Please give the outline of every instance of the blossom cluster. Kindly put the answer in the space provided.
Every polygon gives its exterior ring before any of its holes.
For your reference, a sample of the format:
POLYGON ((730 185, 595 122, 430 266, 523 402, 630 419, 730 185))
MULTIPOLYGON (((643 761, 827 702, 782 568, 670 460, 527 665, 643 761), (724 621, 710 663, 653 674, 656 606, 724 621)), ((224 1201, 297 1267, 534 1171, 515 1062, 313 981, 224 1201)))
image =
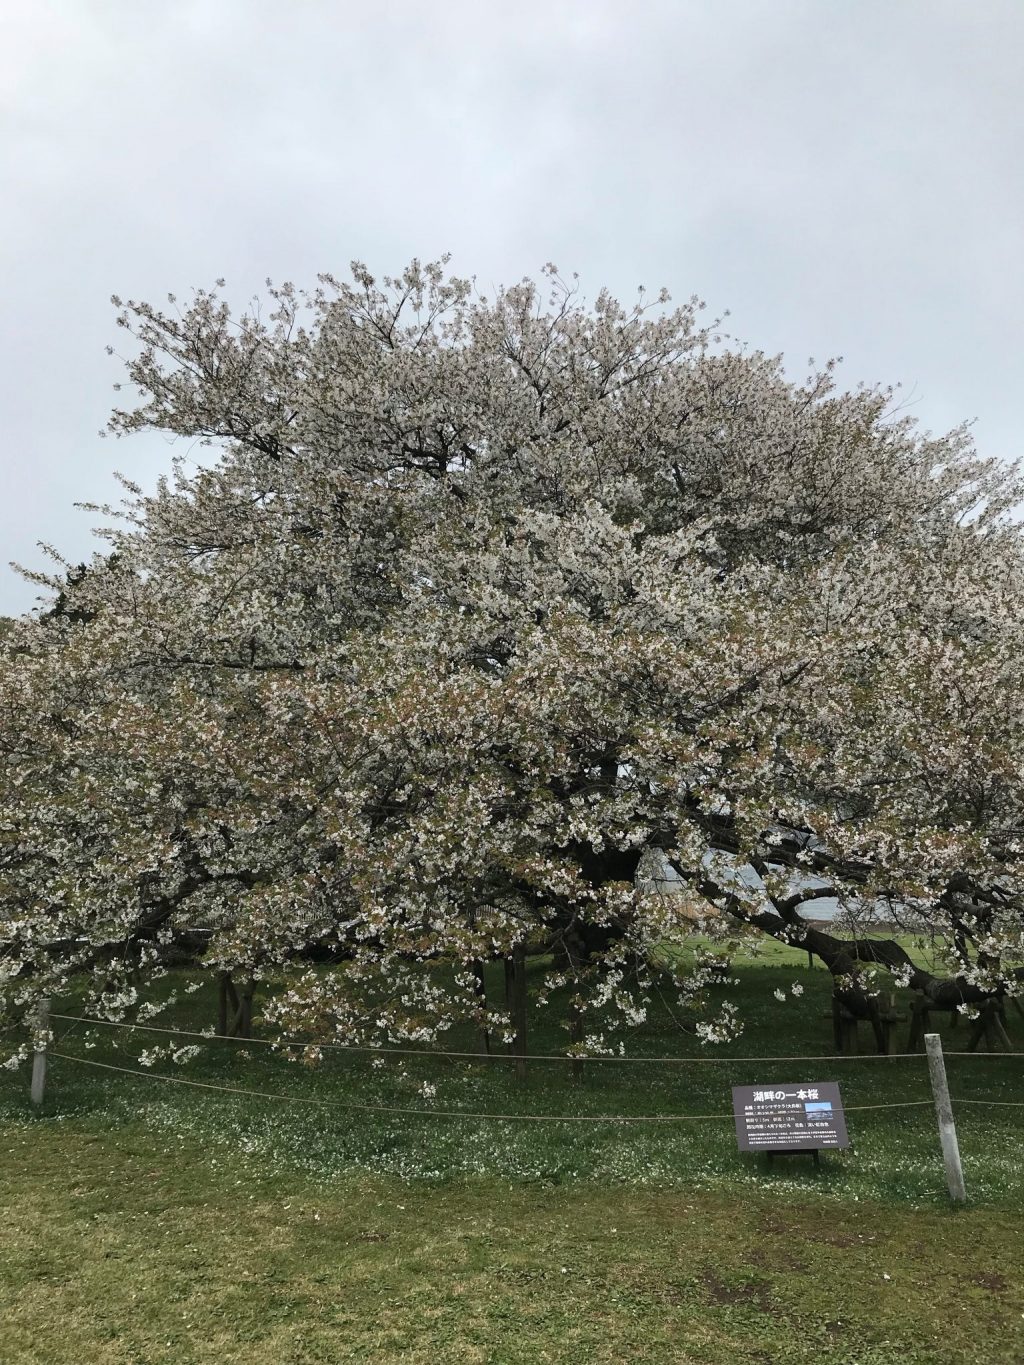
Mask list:
MULTIPOLYGON (((180 460, 151 495, 126 479, 123 505, 106 509, 108 548, 89 564, 36 577, 47 598, 0 639, 0 997, 20 1011, 84 976, 102 1017, 123 1020, 184 944, 211 970, 279 983, 268 1018, 323 1039, 428 1042, 466 1018, 504 1038, 516 1033, 515 1013, 481 993, 481 965, 527 951, 553 954, 541 995, 569 991, 574 1051, 600 1051, 647 1015, 654 949, 704 932, 726 944, 738 925, 819 951, 850 990, 863 990, 863 960, 926 990, 944 986, 886 950, 873 958, 805 926, 816 896, 836 900, 860 940, 885 908, 944 935, 960 998, 1018 990, 1024 948, 1022 844, 1024 554, 1010 511, 1022 497, 1016 470, 978 456, 965 429, 921 436, 886 389, 837 390, 834 364, 796 383, 776 359, 732 345, 696 302, 623 305, 603 291, 590 307, 554 270, 485 299, 439 264, 416 264, 379 283, 358 263, 349 284, 324 275, 315 291, 268 285, 273 308, 234 316, 217 291, 199 291, 184 311, 115 300, 135 350, 125 364, 138 403, 113 414, 114 434, 154 430, 217 448, 198 470, 180 460)), ((735 1035, 739 1012, 708 995, 722 964, 700 959, 675 977, 682 1006, 705 1042, 735 1035)))

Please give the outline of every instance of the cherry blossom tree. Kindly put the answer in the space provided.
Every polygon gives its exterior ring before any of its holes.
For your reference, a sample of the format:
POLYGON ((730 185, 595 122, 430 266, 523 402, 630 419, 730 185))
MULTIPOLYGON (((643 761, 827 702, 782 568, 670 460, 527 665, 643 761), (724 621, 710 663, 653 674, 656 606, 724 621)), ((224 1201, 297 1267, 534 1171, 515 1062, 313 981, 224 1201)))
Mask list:
MULTIPOLYGON (((625 307, 603 291, 590 307, 554 270, 485 299, 466 281, 419 263, 379 283, 359 264, 349 284, 324 275, 311 293, 268 283, 269 303, 234 317, 218 292, 199 291, 185 309, 114 300, 133 347, 125 366, 137 401, 112 415, 114 434, 156 429, 218 450, 198 469, 181 459, 150 496, 126 479, 124 504, 107 509, 109 551, 81 572, 38 577, 56 604, 2 637, 4 992, 17 1009, 89 971, 95 1007, 112 1016, 134 1007, 137 977, 165 970, 165 951, 198 924, 210 931, 203 963, 238 980, 277 979, 268 1018, 319 1038, 432 1039, 464 1017, 525 1050, 525 955, 554 953, 538 999, 568 985, 570 1051, 605 1051, 646 1013, 657 954, 699 930, 726 946, 737 927, 807 947, 831 969, 844 1006, 877 1025, 880 971, 945 1007, 984 1008, 1020 991, 1024 943, 1021 871, 1021 537, 1010 513, 1021 497, 1016 468, 977 457, 966 429, 921 436, 887 389, 837 390, 834 362, 794 383, 778 359, 735 345, 695 300, 673 309, 666 294, 625 307), (926 973, 877 928, 883 918, 941 935, 948 969, 926 973), (484 963, 506 961, 510 991, 504 1008, 486 997, 484 963), (807 923, 823 896, 844 912, 835 933, 807 923), (328 972, 309 965, 313 945, 337 958, 328 972)), ((675 980, 700 1035, 713 1042, 742 1026, 734 1005, 708 993, 710 952, 675 980)))

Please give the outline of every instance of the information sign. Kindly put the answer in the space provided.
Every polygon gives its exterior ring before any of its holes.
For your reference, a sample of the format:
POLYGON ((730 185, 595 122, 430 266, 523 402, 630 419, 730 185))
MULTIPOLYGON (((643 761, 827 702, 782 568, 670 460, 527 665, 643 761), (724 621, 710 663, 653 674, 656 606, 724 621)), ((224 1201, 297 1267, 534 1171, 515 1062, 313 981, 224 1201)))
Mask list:
POLYGON ((740 1151, 806 1151, 849 1147, 849 1143, 838 1083, 816 1082, 732 1087, 732 1093, 738 1145, 740 1151))

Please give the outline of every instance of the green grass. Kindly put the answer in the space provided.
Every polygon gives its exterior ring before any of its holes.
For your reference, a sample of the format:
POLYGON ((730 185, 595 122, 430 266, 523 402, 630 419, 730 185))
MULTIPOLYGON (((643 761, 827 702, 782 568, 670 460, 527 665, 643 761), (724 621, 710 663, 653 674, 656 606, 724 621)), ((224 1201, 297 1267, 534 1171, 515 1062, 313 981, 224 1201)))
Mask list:
MULTIPOLYGON (((630 1057, 676 1057, 680 1062, 591 1062, 577 1084, 562 1061, 531 1064, 526 1084, 517 1082, 508 1063, 326 1052, 323 1065, 313 1071, 255 1043, 211 1042, 200 1058, 183 1068, 165 1060, 155 1070, 184 1078, 329 1102, 323 1106, 252 1099, 109 1073, 62 1061, 53 1061, 46 1111, 65 1122, 113 1130, 128 1121, 142 1121, 150 1130, 200 1142, 211 1159, 289 1168, 325 1183, 349 1173, 434 1181, 494 1177, 551 1184, 586 1182, 635 1186, 743 1190, 760 1188, 768 1177, 755 1160, 737 1153, 731 1113, 731 1084, 839 1080, 848 1112, 853 1151, 831 1154, 820 1171, 784 1163, 770 1176, 774 1189, 843 1201, 875 1199, 942 1208, 946 1196, 924 1057, 880 1059, 872 1055, 834 1062, 722 1061, 768 1054, 820 1056, 832 1052, 827 972, 760 963, 737 967, 738 983, 717 990, 737 1002, 747 1022, 746 1032, 732 1044, 705 1049, 675 1027, 662 1005, 629 1039, 630 1057), (722 1114, 724 1118, 655 1124, 503 1122, 431 1116, 435 1110, 508 1114, 663 1116, 722 1114), (421 1111, 423 1116, 346 1110, 345 1103, 421 1111), (804 995, 780 1005, 772 992, 803 984, 804 995), (859 1109, 855 1106, 902 1104, 921 1100, 921 1108, 859 1109), (429 1099, 420 1092, 426 1082, 437 1089, 429 1099)), ((970 1192, 976 1202, 1024 1209, 1024 1110, 960 1106, 958 1117, 970 1192)), ((946 1061, 955 1097, 1024 1102, 1022 1060, 982 1054, 946 1061)), ((57 1050, 139 1070, 138 1052, 166 1039, 150 1034, 58 1024, 66 1033, 57 1050)), ((191 1029, 207 1026, 216 1014, 210 983, 158 1019, 191 1029)), ((553 1054, 567 1045, 559 1008, 535 1017, 530 1052, 553 1054)), ((27 1075, 0 1079, 0 1122, 27 1116, 27 1075)), ((935 1018, 951 1051, 965 1047, 967 1030, 935 1018)), ((1011 1011, 1008 1025, 1018 1048, 1024 1052, 1023 1021, 1011 1011)), ((446 1047, 472 1048, 472 1036, 455 1031, 446 1047)), ((893 1039, 897 1049, 906 1046, 906 1023, 893 1039)))
POLYGON ((805 1193, 648 1190, 588 1184, 551 1188, 493 1179, 433 1185, 362 1176, 322 1186, 291 1170, 241 1175, 231 1160, 215 1166, 195 1143, 167 1142, 137 1122, 102 1133, 50 1122, 8 1132, 0 1189, 0 1300, 4 1362, 55 1365, 230 1361, 254 1365, 351 1360, 421 1362, 699 1362, 703 1365, 812 1361, 869 1365, 1018 1361, 1024 1357, 1024 1315, 1018 1218, 1002 1210, 913 1210, 871 1203, 840 1210, 805 1193))
MULTIPOLYGON (((593 1063, 575 1085, 561 1062, 535 1063, 521 1085, 507 1064, 388 1058, 380 1068, 360 1054, 333 1053, 313 1071, 255 1044, 211 1043, 190 1066, 155 1068, 184 1078, 286 1094, 291 1102, 234 1096, 53 1061, 43 1116, 31 1114, 25 1074, 0 1078, 0 1322, 0 1359, 6 1362, 319 1361, 786 1361, 955 1363, 1024 1361, 1024 1276, 1019 1255, 1024 1209, 1024 1110, 958 1106, 957 1117, 971 1206, 949 1210, 931 1108, 856 1109, 930 1098, 924 1057, 810 1062, 593 1063), (732 1083, 835 1079, 842 1085, 854 1148, 825 1156, 820 1170, 801 1157, 773 1164, 738 1154, 729 1118, 656 1124, 504 1122, 430 1116, 430 1110, 563 1115, 728 1114, 732 1083), (345 1103, 423 1109, 423 1117, 346 1110, 345 1103)), ((721 994, 740 1003, 749 1029, 727 1047, 703 1051, 660 1009, 629 1038, 630 1055, 685 1058, 830 1053, 829 977, 796 955, 744 963, 721 994), (805 994, 779 1005, 772 994, 796 980, 805 994)), ((1022 1060, 984 1055, 947 1061, 954 1096, 1024 1102, 1022 1060)), ((61 1051, 129 1067, 156 1036, 59 1024, 61 1051)), ((167 1016, 180 1027, 205 1027, 215 1015, 206 985, 167 1016)), ((533 1023, 531 1052, 558 1051, 566 1037, 556 1013, 533 1023)), ((967 1038, 941 1018, 944 1045, 955 1052, 967 1038)), ((1024 1024, 1010 1012, 1010 1038, 1024 1052, 1024 1024)))

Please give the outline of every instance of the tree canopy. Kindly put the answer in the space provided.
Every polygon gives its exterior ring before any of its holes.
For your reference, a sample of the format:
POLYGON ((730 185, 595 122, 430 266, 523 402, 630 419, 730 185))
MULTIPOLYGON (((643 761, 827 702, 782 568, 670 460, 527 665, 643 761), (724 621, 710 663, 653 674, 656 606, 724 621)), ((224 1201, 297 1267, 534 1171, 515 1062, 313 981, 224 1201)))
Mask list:
MULTIPOLYGON (((266 282, 269 301, 234 317, 216 289, 165 310, 116 299, 134 403, 112 414, 112 433, 157 430, 218 448, 200 468, 181 458, 152 495, 126 480, 123 505, 107 509, 109 550, 78 570, 38 577, 51 603, 0 636, 0 714, 3 730, 0 991, 18 1008, 90 972, 94 1007, 115 1018, 134 1006, 139 973, 161 973, 173 944, 202 928, 206 966, 251 977, 285 975, 270 1012, 283 1028, 325 1038, 431 1039, 462 1017, 508 1034, 515 1022, 481 994, 481 964, 545 948, 555 954, 545 989, 573 983, 572 1049, 606 1050, 645 1012, 652 952, 700 929, 724 942, 737 924, 817 952, 851 1007, 870 1013, 878 968, 945 1004, 975 1005, 1020 990, 1024 945, 1022 857, 1023 542, 1011 513, 1022 497, 1017 468, 978 456, 965 426, 939 437, 920 434, 887 388, 838 389, 834 361, 796 383, 776 358, 735 344, 697 301, 585 299, 552 268, 489 299, 437 262, 379 282, 357 263, 349 283, 324 275, 312 292, 266 282), (923 972, 877 926, 884 919, 937 931, 948 945, 948 973, 923 972), (823 895, 840 903, 843 929, 809 928, 806 917, 823 895), (334 957, 329 971, 309 965, 312 948, 334 957), (422 970, 429 959, 455 965, 448 977, 422 970)), ((707 963, 676 979, 699 1033, 714 1042, 742 1024, 728 1000, 707 1008, 707 963)))

